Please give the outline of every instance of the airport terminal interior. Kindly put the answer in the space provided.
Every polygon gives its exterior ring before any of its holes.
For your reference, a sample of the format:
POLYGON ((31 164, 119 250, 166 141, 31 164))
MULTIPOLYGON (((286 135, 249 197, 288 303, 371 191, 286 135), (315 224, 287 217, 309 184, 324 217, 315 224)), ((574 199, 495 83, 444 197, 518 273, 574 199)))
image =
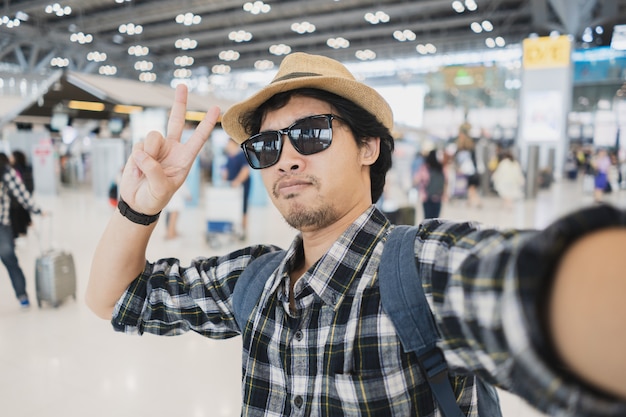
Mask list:
MULTIPOLYGON (((95 246, 113 209, 108 202, 94 196, 90 189, 62 189, 57 196, 37 199, 50 215, 36 218, 27 237, 21 238, 17 245, 17 254, 27 277, 28 290, 34 296, 34 264, 42 250, 50 246, 73 253, 78 280, 77 299, 68 298, 57 309, 44 302, 41 309, 34 305, 26 311, 20 308, 14 297, 7 274, 3 269, 0 275, 0 351, 2 415, 17 417, 69 417, 146 416, 233 417, 239 415, 240 397, 240 338, 213 341, 194 334, 173 337, 131 336, 114 332, 110 323, 97 318, 85 305, 83 295, 95 246)), ((179 238, 167 241, 165 224, 161 220, 152 238, 148 254, 149 259, 174 256, 184 260, 224 253, 248 243, 271 243, 286 247, 295 234, 271 206, 251 206, 249 233, 245 242, 230 234, 217 234, 207 242, 207 213, 204 207, 186 208, 180 216, 179 238)), ((560 215, 593 203, 593 195, 583 192, 583 184, 580 180, 557 182, 551 189, 539 191, 536 198, 518 202, 512 208, 504 209, 501 200, 494 195, 484 199, 482 208, 469 209, 463 200, 453 200, 443 208, 442 217, 457 220, 473 220, 500 227, 543 227, 560 215)), ((503 391, 501 398, 504 417, 538 417, 542 416, 518 398, 503 391)), ((626 190, 607 195, 606 201, 626 208, 626 190)))
MULTIPOLYGON (((269 83, 285 55, 294 52, 321 54, 340 60, 362 81, 380 91, 394 109, 396 150, 385 193, 377 205, 393 219, 418 224, 425 216, 413 178, 417 164, 433 149, 445 163, 450 181, 440 217, 457 221, 475 221, 499 228, 543 228, 563 214, 590 205, 605 203, 626 207, 626 0, 427 0, 273 0, 251 2, 227 0, 68 0, 57 3, 35 0, 6 0, 0 11, 0 152, 24 151, 34 173, 34 199, 45 213, 34 217, 25 235, 16 238, 16 253, 26 277, 31 306, 23 309, 15 298, 6 268, 0 266, 0 415, 15 417, 170 417, 234 417, 241 414, 241 338, 215 341, 192 334, 174 337, 130 336, 114 332, 110 323, 96 317, 85 305, 84 295, 95 246, 115 208, 109 197, 132 146, 152 130, 164 131, 175 85, 183 83, 190 87, 187 135, 212 104, 223 110, 269 83), (44 301, 38 306, 35 289, 35 261, 50 249, 72 254, 77 280, 76 294, 55 305, 44 301), (453 162, 460 132, 467 133, 476 145, 480 203, 471 204, 467 187, 453 162), (520 162, 525 181, 520 187, 521 198, 506 200, 494 187, 492 176, 505 153, 520 162), (594 190, 594 177, 601 152, 607 152, 607 187, 594 190)), ((221 177, 227 136, 219 124, 193 166, 186 184, 189 194, 176 226, 177 236, 169 236, 165 216, 161 216, 147 252, 149 261, 171 256, 187 262, 198 256, 219 255, 248 244, 269 243, 287 248, 295 234, 270 203, 257 172, 253 171, 247 232, 242 231, 238 196, 210 199, 215 190, 228 186, 221 177), (234 227, 212 229, 216 223, 234 227)), ((503 417, 541 417, 540 413, 515 395, 501 392, 503 417)))

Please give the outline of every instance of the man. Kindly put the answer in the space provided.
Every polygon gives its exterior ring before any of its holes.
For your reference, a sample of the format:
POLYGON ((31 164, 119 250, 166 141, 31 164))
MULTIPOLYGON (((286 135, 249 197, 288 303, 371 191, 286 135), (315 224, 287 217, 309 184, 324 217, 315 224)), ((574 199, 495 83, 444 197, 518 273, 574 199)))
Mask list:
POLYGON ((229 182, 230 186, 234 188, 242 187, 243 191, 242 213, 241 224, 241 239, 245 240, 248 228, 248 203, 251 183, 250 176, 250 168, 247 162, 244 154, 238 144, 233 139, 229 139, 224 149, 225 154, 227 159, 222 172, 224 180, 229 182))
MULTIPOLYGON (((88 305, 101 317, 110 319, 117 330, 132 333, 179 334, 189 329, 215 339, 243 334, 243 415, 398 416, 434 416, 438 407, 413 356, 404 352, 390 318, 382 311, 377 276, 382 249, 392 225, 373 205, 382 192, 393 149, 391 108, 376 91, 356 81, 343 65, 325 57, 294 53, 285 58, 272 84, 225 112, 221 123, 229 135, 243 146, 250 166, 259 170, 271 200, 289 224, 301 231, 266 284, 258 304, 247 323, 240 328, 234 317, 232 294, 240 274, 252 260, 277 248, 258 244, 220 257, 197 259, 187 269, 171 258, 149 263, 144 254, 158 213, 181 183, 218 117, 218 109, 211 109, 184 146, 179 140, 185 115, 186 89, 178 88, 165 137, 154 131, 135 147, 122 176, 120 210, 114 213, 95 252, 87 295, 88 305)), ((473 224, 432 221, 422 224, 415 243, 415 256, 422 284, 441 334, 440 344, 454 377, 455 397, 464 415, 478 414, 474 375, 518 393, 543 411, 587 416, 622 415, 626 412, 626 340, 624 304, 626 259, 622 254, 626 242, 625 215, 620 211, 602 206, 570 216, 543 232, 483 230, 473 224)))

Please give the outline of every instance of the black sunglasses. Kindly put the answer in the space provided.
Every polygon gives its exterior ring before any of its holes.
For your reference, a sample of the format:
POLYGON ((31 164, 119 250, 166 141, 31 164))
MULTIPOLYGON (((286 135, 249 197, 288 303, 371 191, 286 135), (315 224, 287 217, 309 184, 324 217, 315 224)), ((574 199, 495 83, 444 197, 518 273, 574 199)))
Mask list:
POLYGON ((331 114, 309 116, 298 120, 288 127, 280 130, 261 132, 252 136, 241 144, 243 151, 250 166, 254 169, 261 169, 269 167, 275 164, 279 161, 283 145, 283 135, 287 135, 293 147, 302 155, 311 155, 323 151, 331 145, 332 139, 332 119, 343 120, 339 117, 331 114))

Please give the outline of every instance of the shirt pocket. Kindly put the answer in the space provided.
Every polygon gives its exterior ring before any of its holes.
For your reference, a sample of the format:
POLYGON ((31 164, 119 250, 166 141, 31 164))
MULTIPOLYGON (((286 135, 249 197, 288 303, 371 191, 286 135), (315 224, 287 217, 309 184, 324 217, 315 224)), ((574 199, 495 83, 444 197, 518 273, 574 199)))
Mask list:
POLYGON ((345 414, 350 416, 371 415, 390 416, 389 412, 393 409, 393 415, 410 415, 411 405, 409 393, 413 390, 411 385, 415 385, 417 381, 407 381, 406 376, 419 371, 415 369, 406 370, 398 369, 393 371, 381 372, 368 371, 357 374, 334 374, 334 381, 335 392, 345 414))

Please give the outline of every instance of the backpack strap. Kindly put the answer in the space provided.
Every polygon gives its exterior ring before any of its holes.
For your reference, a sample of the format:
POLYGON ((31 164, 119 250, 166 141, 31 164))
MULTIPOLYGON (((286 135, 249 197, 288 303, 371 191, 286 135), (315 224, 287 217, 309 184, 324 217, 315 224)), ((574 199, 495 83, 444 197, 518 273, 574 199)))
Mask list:
POLYGON ((382 253, 381 264, 385 267, 378 270, 381 301, 384 310, 392 321, 405 351, 410 351, 415 353, 432 392, 442 412, 445 417, 465 417, 459 408, 448 377, 448 368, 443 353, 436 345, 439 335, 421 284, 415 262, 414 246, 418 227, 396 226, 390 233, 382 253))
POLYGON ((264 254, 253 260, 244 270, 238 279, 233 292, 233 308, 236 321, 241 331, 245 328, 247 322, 254 308, 259 301, 265 285, 268 279, 281 262, 285 254, 285 250, 281 250, 264 254))

